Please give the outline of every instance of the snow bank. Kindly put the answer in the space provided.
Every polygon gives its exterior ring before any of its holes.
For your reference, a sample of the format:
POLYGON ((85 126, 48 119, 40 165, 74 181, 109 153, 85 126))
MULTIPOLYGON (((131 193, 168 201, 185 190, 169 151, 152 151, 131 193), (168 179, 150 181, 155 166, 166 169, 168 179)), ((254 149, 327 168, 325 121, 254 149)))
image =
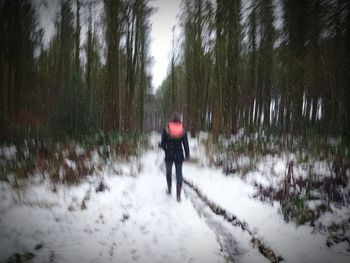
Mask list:
POLYGON ((0 147, 0 159, 3 158, 6 160, 16 160, 17 150, 16 146, 12 145, 13 146, 6 146, 0 147))
MULTIPOLYGON (((252 198, 257 190, 252 186, 256 183, 266 186, 279 184, 283 178, 288 160, 286 159, 268 156, 258 163, 256 171, 249 172, 244 179, 237 175, 225 176, 220 169, 204 167, 199 167, 197 164, 185 163, 184 168, 184 177, 191 182, 197 187, 213 202, 235 215, 242 221, 247 222, 250 229, 254 229, 258 237, 265 241, 273 249, 283 256, 287 262, 348 262, 350 255, 345 242, 336 245, 330 248, 326 244, 327 236, 318 232, 314 233, 312 228, 307 225, 297 226, 292 222, 286 223, 280 213, 280 206, 278 202, 275 202, 271 205, 252 198)), ((350 212, 346 208, 337 212, 342 220, 350 217, 350 212)), ((337 217, 337 213, 322 217, 319 222, 323 222, 330 221, 337 217)), ((305 177, 306 175, 305 171, 301 169, 295 169, 295 175, 305 177)), ((195 145, 194 141, 189 145, 195 145)))

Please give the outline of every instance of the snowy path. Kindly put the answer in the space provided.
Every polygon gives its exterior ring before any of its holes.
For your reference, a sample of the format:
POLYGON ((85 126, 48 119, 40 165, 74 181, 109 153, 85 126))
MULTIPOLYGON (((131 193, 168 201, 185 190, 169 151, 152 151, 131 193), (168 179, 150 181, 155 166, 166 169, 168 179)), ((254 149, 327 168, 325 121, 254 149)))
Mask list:
MULTIPOLYGON (((344 242, 329 250, 325 244, 325 237, 319 234, 313 234, 308 226, 297 227, 292 223, 286 224, 278 213, 278 205, 270 206, 250 197, 254 191, 252 186, 236 177, 225 177, 218 168, 200 167, 199 164, 185 163, 183 169, 185 179, 190 182, 214 204, 233 214, 242 222, 248 222, 249 231, 242 229, 223 217, 214 213, 205 201, 190 186, 185 186, 181 203, 176 202, 174 191, 172 196, 165 194, 166 184, 163 152, 156 148, 160 136, 151 136, 152 149, 141 155, 142 172, 135 177, 129 175, 135 167, 131 168, 130 164, 114 163, 121 175, 117 175, 113 169, 106 167, 81 185, 73 187, 61 186, 53 193, 47 181, 29 185, 22 191, 13 190, 6 182, 0 182, 0 262, 7 262, 9 258, 16 259, 14 255, 24 258, 32 258, 30 262, 157 262, 199 262, 203 263, 222 262, 269 262, 251 242, 253 235, 289 262, 347 262, 349 257, 344 242), (101 192, 94 191, 102 178, 109 189, 101 192)), ((200 160, 201 149, 196 148, 195 141, 191 139, 192 156, 200 160)))
POLYGON ((58 194, 53 194, 43 185, 29 187, 22 197, 23 202, 19 205, 10 204, 1 216, 0 227, 0 262, 4 261, 15 253, 23 254, 30 252, 34 254, 33 262, 47 262, 51 259, 55 262, 185 262, 224 262, 224 257, 219 245, 215 234, 200 218, 189 200, 184 199, 182 203, 177 203, 174 196, 170 197, 165 192, 165 179, 155 162, 159 156, 149 153, 144 156, 147 160, 142 174, 135 178, 128 176, 106 176, 105 181, 110 190, 95 193, 88 184, 69 189, 59 189, 58 194), (80 205, 87 195, 91 195, 86 202, 87 209, 81 210, 80 205))
POLYGON ((141 162, 143 166, 142 172, 137 177, 112 175, 107 172, 101 173, 108 188, 102 192, 95 192, 97 182, 95 178, 77 187, 58 187, 57 193, 53 193, 46 182, 27 186, 20 195, 9 188, 7 183, 0 183, 3 201, 0 205, 0 262, 4 262, 15 255, 22 257, 33 257, 31 262, 187 262, 227 262, 232 260, 246 262, 261 262, 265 261, 257 251, 249 249, 249 239, 243 232, 238 234, 244 238, 240 242, 247 244, 242 246, 229 230, 227 226, 203 207, 195 207, 192 202, 197 197, 187 197, 183 194, 183 201, 178 204, 174 195, 168 196, 165 192, 165 178, 162 152, 152 150, 143 155, 141 162))

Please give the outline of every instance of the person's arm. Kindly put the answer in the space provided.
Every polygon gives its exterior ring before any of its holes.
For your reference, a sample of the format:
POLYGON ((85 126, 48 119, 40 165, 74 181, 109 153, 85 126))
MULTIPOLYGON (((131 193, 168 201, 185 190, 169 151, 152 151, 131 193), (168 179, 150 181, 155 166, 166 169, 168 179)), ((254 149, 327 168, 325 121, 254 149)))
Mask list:
POLYGON ((166 149, 166 132, 164 128, 162 135, 160 146, 165 152, 166 149))
POLYGON ((185 133, 182 140, 185 152, 185 156, 187 160, 188 158, 189 160, 190 156, 189 146, 188 141, 187 134, 185 131, 185 133))

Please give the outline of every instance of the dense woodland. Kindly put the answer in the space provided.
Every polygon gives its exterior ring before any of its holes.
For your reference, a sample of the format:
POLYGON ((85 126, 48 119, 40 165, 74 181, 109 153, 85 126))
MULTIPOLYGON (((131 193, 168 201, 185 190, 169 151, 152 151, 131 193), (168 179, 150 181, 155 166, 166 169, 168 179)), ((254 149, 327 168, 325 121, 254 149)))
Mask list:
MULTIPOLYGON (((155 11, 149 0, 106 0, 102 1, 76 0, 57 0, 57 10, 53 18, 55 29, 49 41, 45 43, 45 29, 40 26, 40 10, 33 0, 0 0, 0 140, 4 141, 27 137, 78 137, 100 131, 113 132, 141 132, 161 128, 174 110, 182 112, 186 124, 193 135, 200 130, 212 131, 214 135, 236 133, 241 127, 251 132, 261 129, 282 134, 290 133, 299 135, 318 134, 328 137, 341 137, 347 145, 350 140, 350 62, 350 3, 346 0, 182 0, 178 27, 181 36, 174 36, 168 76, 153 95, 151 84, 151 71, 152 59, 149 53, 151 22, 150 18, 155 11)), ((53 3, 48 0, 41 3, 44 7, 53 3)))
POLYGON ((177 48, 173 48, 173 59, 168 76, 156 94, 156 98, 163 102, 162 114, 166 116, 175 109, 185 113, 184 117, 189 128, 194 133, 200 130, 208 130, 217 135, 223 132, 228 136, 243 127, 248 131, 264 130, 281 134, 290 133, 300 135, 342 136, 344 142, 349 143, 350 135, 350 3, 345 0, 283 0, 279 1, 265 0, 244 1, 240 0, 184 0, 182 4, 180 23, 182 35, 177 40, 177 48))
MULTIPOLYGON (((142 106, 150 89, 150 58, 148 53, 150 25, 149 18, 153 11, 147 0, 132 0, 128 1, 108 0, 103 1, 63 0, 58 2, 56 17, 54 17, 55 29, 46 48, 44 44, 44 28, 40 28, 39 20, 41 15, 30 0, 1 0, 0 5, 0 33, 1 49, 0 53, 1 113, 1 139, 12 139, 19 136, 30 136, 77 137, 102 130, 107 132, 122 131, 142 131, 144 115, 142 106), (88 30, 82 38, 82 16, 85 17, 84 25, 88 30)), ((42 5, 48 8, 56 1, 42 1, 42 5)))

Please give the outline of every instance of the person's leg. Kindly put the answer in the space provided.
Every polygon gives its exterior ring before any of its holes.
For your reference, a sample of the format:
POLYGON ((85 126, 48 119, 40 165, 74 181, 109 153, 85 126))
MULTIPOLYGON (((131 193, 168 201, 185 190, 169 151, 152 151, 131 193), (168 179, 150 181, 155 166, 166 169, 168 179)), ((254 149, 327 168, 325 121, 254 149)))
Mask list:
POLYGON ((175 162, 176 173, 177 189, 176 188, 177 194, 177 200, 180 201, 181 201, 181 191, 183 179, 182 172, 182 162, 175 162))
POLYGON ((169 194, 171 194, 172 178, 172 166, 173 162, 171 161, 165 161, 166 169, 166 176, 168 191, 169 194))

